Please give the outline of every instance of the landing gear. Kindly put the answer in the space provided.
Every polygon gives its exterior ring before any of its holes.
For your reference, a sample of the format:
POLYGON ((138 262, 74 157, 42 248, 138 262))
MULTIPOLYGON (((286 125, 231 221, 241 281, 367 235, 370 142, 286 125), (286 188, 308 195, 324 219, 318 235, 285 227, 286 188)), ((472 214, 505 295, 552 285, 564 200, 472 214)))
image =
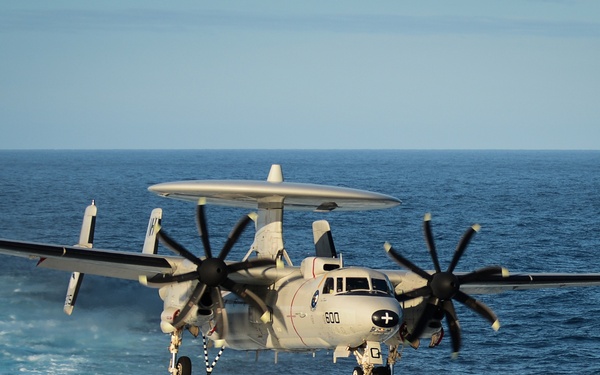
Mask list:
POLYGON ((177 375, 191 375, 191 372, 192 366, 190 358, 186 356, 185 356, 178 358, 176 367, 177 371, 177 375))
POLYGON ((375 367, 372 372, 373 375, 391 375, 392 373, 391 367, 387 366, 383 366, 379 367, 375 367))
POLYGON ((388 356, 388 360, 386 366, 374 366, 377 365, 383 365, 383 353, 381 353, 381 343, 374 341, 368 341, 357 348, 350 349, 356 358, 358 365, 352 372, 352 375, 392 375, 392 367, 397 359, 397 353, 394 347, 390 346, 390 352, 388 356))
POLYGON ((177 355, 182 341, 183 328, 179 328, 171 333, 171 343, 169 347, 169 350, 171 354, 171 358, 169 366, 169 373, 172 375, 191 375, 191 369, 192 367, 190 358, 184 356, 177 359, 177 355))
POLYGON ((384 362, 383 354, 381 351, 381 346, 379 342, 367 342, 359 347, 350 349, 352 353, 355 356, 359 366, 354 368, 352 375, 393 375, 393 369, 394 365, 401 357, 401 353, 398 352, 398 347, 396 344, 388 343, 388 350, 387 361, 384 362))
MULTIPOLYGON (((171 354, 171 358, 169 366, 169 374, 174 375, 191 375, 192 369, 192 364, 190 358, 186 356, 184 356, 177 358, 177 355, 182 342, 182 336, 184 329, 180 328, 171 333, 171 343, 169 347, 169 350, 171 354)), ((222 346, 211 364, 209 362, 208 345, 206 336, 202 333, 204 354, 206 369, 206 373, 211 374, 224 351, 225 347, 222 346)), ((196 327, 190 327, 189 330, 195 336, 200 332, 196 327)))
MULTIPOLYGON (((390 366, 382 366, 380 367, 372 367, 370 371, 372 375, 391 375, 392 371, 390 366)), ((359 366, 358 366, 353 369, 352 375, 365 375, 365 371, 359 366)))

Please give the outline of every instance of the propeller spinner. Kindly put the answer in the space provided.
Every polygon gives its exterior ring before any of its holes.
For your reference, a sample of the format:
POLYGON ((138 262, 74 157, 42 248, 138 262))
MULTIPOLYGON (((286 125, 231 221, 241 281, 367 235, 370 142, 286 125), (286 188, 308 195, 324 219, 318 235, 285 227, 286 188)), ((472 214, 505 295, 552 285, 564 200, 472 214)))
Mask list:
MULTIPOLYGON (((205 292, 210 291, 211 298, 217 303, 219 314, 219 320, 224 321, 224 303, 221 297, 221 288, 229 290, 263 313, 260 319, 267 323, 270 319, 271 311, 260 297, 243 285, 238 284, 229 277, 230 273, 253 268, 275 265, 276 261, 269 259, 255 259, 226 265, 225 260, 230 251, 246 227, 253 219, 252 215, 244 215, 229 233, 228 238, 217 257, 213 256, 208 234, 204 210, 205 200, 200 198, 196 211, 196 222, 204 250, 205 256, 204 260, 196 256, 168 235, 163 229, 159 227, 158 236, 159 241, 172 251, 193 263, 197 266, 196 270, 188 273, 177 275, 162 275, 147 281, 154 283, 167 283, 197 280, 198 282, 187 302, 173 321, 174 327, 180 327, 185 324, 185 319, 193 307, 199 303, 205 292)), ((223 324, 222 330, 226 330, 226 324, 223 324)), ((225 336, 223 331, 221 337, 225 336)))
POLYGON ((473 236, 481 227, 476 224, 470 227, 465 233, 458 244, 450 264, 446 271, 442 271, 439 262, 431 228, 431 215, 426 213, 423 226, 427 246, 436 271, 432 274, 425 271, 404 257, 386 242, 384 247, 390 257, 400 265, 408 269, 426 280, 427 284, 423 287, 396 295, 397 301, 402 302, 422 297, 428 297, 427 303, 420 317, 412 331, 406 339, 411 342, 420 337, 429 322, 433 319, 441 319, 445 316, 447 320, 452 341, 453 356, 457 356, 461 345, 461 330, 456 312, 454 308, 453 300, 460 302, 490 322, 494 330, 498 330, 500 326, 498 319, 491 309, 481 302, 473 298, 460 290, 461 285, 486 281, 487 277, 501 275, 506 278, 509 272, 504 268, 497 266, 485 267, 464 275, 455 275, 454 271, 457 265, 473 236))

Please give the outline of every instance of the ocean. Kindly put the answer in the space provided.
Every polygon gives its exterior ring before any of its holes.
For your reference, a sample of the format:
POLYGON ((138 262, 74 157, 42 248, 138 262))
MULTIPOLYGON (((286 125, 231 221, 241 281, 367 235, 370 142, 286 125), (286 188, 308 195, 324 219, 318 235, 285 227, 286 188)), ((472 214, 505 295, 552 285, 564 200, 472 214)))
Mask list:
MULTIPOLYGON (((343 254, 345 265, 392 269, 399 268, 386 255, 382 245, 387 240, 421 268, 432 269, 422 233, 422 216, 429 211, 443 269, 449 263, 458 239, 473 222, 482 226, 456 269, 466 272, 487 265, 501 264, 513 272, 600 272, 600 151, 396 151, 376 150, 310 151, 306 150, 50 151, 0 151, 0 238, 4 238, 71 245, 77 242, 84 208, 94 199, 98 208, 95 248, 141 251, 150 211, 157 206, 164 209, 163 226, 180 242, 200 254, 201 246, 194 223, 194 206, 190 203, 165 199, 148 192, 147 187, 155 183, 192 179, 266 179, 271 164, 282 164, 285 181, 328 184, 370 190, 398 197, 403 203, 394 209, 360 212, 285 212, 284 221, 286 247, 295 264, 313 253, 311 222, 326 218, 331 225, 338 252, 343 254)), ((36 261, 0 255, 0 374, 167 374, 169 337, 158 328, 163 304, 156 291, 131 282, 86 275, 73 316, 66 316, 62 310, 69 273, 35 268, 36 261)), ((477 296, 498 314, 502 327, 495 333, 483 319, 456 303, 463 332, 463 346, 459 359, 451 360, 449 338, 437 348, 404 349, 395 373, 528 374, 600 373, 600 287, 539 290, 477 296)), ((332 363, 332 353, 299 354, 281 353, 276 364, 273 352, 249 353, 226 349, 213 374, 350 374, 355 364, 353 357, 332 363)), ((218 249, 244 209, 209 206, 207 212, 212 245, 218 249)), ((204 373, 202 342, 186 334, 180 354, 192 357, 195 373, 204 373)), ((248 230, 227 259, 242 258, 253 238, 248 230)))

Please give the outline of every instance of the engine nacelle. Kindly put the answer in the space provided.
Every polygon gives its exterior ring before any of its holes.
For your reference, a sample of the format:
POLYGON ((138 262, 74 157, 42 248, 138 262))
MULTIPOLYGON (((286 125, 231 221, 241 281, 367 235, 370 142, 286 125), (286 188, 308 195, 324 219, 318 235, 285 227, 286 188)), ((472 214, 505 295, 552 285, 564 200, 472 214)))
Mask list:
POLYGON ((180 309, 176 307, 167 307, 161 314, 161 321, 163 321, 169 323, 173 323, 174 319, 176 318, 180 311, 180 309))

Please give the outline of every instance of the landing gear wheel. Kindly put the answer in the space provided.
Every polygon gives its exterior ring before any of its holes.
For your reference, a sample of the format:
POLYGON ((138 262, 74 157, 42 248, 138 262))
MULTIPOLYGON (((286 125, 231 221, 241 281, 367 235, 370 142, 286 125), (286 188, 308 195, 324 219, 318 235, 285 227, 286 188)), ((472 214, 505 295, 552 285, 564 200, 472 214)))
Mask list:
POLYGON ((190 358, 185 356, 181 356, 177 361, 177 375, 191 375, 192 366, 190 358))
POLYGON ((373 374, 376 375, 391 375, 391 368, 388 366, 385 366, 381 367, 377 367, 373 369, 373 374))
POLYGON ((357 366, 357 367, 354 368, 352 375, 364 375, 364 370, 363 372, 362 368, 357 366))

